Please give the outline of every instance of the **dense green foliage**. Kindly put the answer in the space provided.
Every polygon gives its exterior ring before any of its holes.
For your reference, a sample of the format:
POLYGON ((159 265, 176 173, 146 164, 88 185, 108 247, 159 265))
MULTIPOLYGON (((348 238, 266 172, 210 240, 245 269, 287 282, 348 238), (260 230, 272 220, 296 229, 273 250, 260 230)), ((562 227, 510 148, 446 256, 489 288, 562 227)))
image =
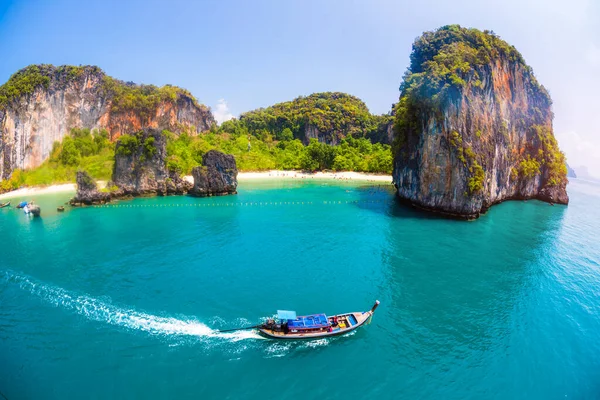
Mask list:
POLYGON ((119 155, 130 156, 135 153, 138 153, 139 159, 140 161, 144 161, 153 157, 157 152, 155 136, 149 135, 145 135, 143 130, 136 133, 128 135, 122 135, 118 140, 115 147, 115 153, 119 155), (140 147, 142 151, 139 153, 140 147))
POLYGON ((30 66, 19 71, 11 76, 7 82, 4 85, 0 86, 0 109, 5 108, 7 104, 23 95, 31 94, 39 86, 48 87, 51 78, 44 74, 38 66, 30 66))
POLYGON ((161 102, 175 102, 180 94, 189 97, 198 106, 200 106, 192 95, 186 90, 175 86, 167 85, 160 87, 152 85, 139 85, 131 83, 126 83, 104 75, 103 82, 103 88, 108 96, 112 98, 112 112, 129 111, 135 111, 143 118, 147 118, 151 116, 161 102))
POLYGON ((138 135, 122 135, 118 140, 118 145, 116 149, 116 154, 121 155, 127 156, 131 155, 136 151, 140 144, 139 140, 138 135))
POLYGON ((0 191, 13 190, 23 186, 47 185, 57 183, 74 182, 77 170, 82 169, 86 171, 95 179, 107 180, 111 178, 114 161, 114 146, 108 139, 108 132, 104 130, 90 132, 90 129, 79 129, 75 128, 60 142, 55 142, 49 159, 36 169, 26 171, 14 170, 10 179, 0 182, 0 191))
POLYGON ((478 160, 474 160, 470 168, 469 166, 469 171, 471 174, 468 181, 468 185, 470 193, 475 193, 480 192, 483 188, 484 181, 485 177, 485 173, 481 165, 476 161, 478 160))
POLYGON ((167 165, 170 170, 189 175, 193 167, 201 164, 203 154, 212 149, 218 150, 235 156, 238 169, 242 171, 256 171, 274 169, 300 169, 312 171, 325 169, 362 171, 367 172, 391 173, 392 165, 392 157, 390 145, 372 144, 368 139, 347 137, 337 146, 330 146, 313 139, 308 146, 304 146, 298 139, 282 141, 276 141, 268 133, 263 140, 251 135, 238 135, 220 131, 193 136, 183 133, 178 136, 165 130, 168 139, 167 144, 167 165))
POLYGON ((531 158, 531 155, 526 155, 528 156, 519 163, 519 170, 522 176, 526 178, 530 178, 540 173, 540 163, 535 158, 531 158))
MULTIPOLYGON (((550 186, 556 186, 565 182, 567 178, 567 174, 566 159, 564 153, 559 149, 558 144, 550 128, 542 125, 535 125, 531 127, 539 141, 540 148, 535 156, 530 158, 531 162, 535 161, 538 165, 538 174, 539 172, 539 165, 545 165, 548 171, 547 184, 550 186)), ((523 160, 520 165, 523 166, 523 160)))
POLYGON ((351 135, 355 137, 375 137, 380 130, 385 129, 385 124, 390 121, 390 117, 372 115, 364 103, 358 98, 345 93, 333 92, 311 94, 305 97, 299 97, 291 101, 276 104, 269 107, 248 112, 241 115, 239 120, 235 120, 224 123, 222 129, 228 133, 249 134, 263 139, 269 134, 276 140, 304 139, 304 132, 310 126, 329 137, 329 142, 334 142, 345 136, 351 135))

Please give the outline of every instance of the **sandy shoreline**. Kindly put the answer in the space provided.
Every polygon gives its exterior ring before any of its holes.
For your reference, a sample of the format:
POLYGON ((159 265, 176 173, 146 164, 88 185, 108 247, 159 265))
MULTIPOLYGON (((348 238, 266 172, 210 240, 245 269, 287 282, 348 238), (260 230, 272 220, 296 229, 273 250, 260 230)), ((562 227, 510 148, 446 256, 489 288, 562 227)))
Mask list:
POLYGON ((9 192, 0 195, 0 199, 12 198, 17 197, 24 197, 23 200, 30 201, 30 196, 42 194, 46 194, 75 191, 76 189, 74 183, 70 183, 66 184, 62 184, 54 185, 43 187, 28 187, 22 188, 9 192))
POLYGON ((269 179, 334 179, 360 181, 381 182, 392 183, 392 175, 384 175, 354 172, 326 172, 306 173, 299 171, 285 171, 271 170, 273 171, 255 172, 240 172, 238 175, 238 180, 269 179))
MULTIPOLYGON (((42 186, 26 187, 22 188, 12 191, 0 194, 0 200, 9 198, 22 197, 24 201, 30 201, 32 196, 43 194, 50 194, 66 192, 76 192, 76 183, 67 183, 65 184, 59 184, 47 186, 42 186)), ((103 189, 106 185, 106 181, 97 181, 98 187, 103 189)))
MULTIPOLYGON (((299 171, 283 171, 271 170, 273 171, 253 172, 242 172, 238 173, 238 180, 242 181, 278 179, 328 179, 354 181, 361 181, 385 183, 392 183, 392 175, 382 175, 354 172, 328 172, 306 173, 299 171)), ((43 194, 48 194, 66 192, 76 192, 76 187, 75 183, 67 183, 41 187, 27 187, 0 194, 0 200, 10 198, 18 197, 28 197, 43 194)), ((98 187, 103 188, 107 183, 103 181, 98 181, 98 187)), ((193 182, 192 176, 185 176, 184 179, 193 182)), ((27 198, 23 200, 32 200, 27 198)))

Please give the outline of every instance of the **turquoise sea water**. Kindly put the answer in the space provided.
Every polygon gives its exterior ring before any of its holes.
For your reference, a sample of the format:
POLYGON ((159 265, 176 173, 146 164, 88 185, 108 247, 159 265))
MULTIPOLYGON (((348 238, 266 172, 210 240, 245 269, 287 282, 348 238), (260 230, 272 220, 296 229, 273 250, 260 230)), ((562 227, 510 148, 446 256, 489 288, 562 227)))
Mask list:
POLYGON ((0 210, 0 390, 7 399, 208 398, 250 399, 277 398, 572 399, 600 399, 600 186, 574 179, 569 188, 571 206, 552 206, 536 201, 503 203, 474 223, 442 219, 396 204, 391 188, 348 183, 304 180, 300 181, 241 183, 238 196, 198 199, 183 197, 152 198, 121 202, 119 207, 76 209, 57 214, 55 207, 69 198, 68 194, 37 196, 44 218, 32 219, 13 209, 0 210), (279 309, 292 309, 302 313, 361 311, 369 309, 376 298, 382 301, 371 324, 346 337, 306 342, 278 342, 259 338, 254 332, 218 333, 214 330, 256 323, 279 309))

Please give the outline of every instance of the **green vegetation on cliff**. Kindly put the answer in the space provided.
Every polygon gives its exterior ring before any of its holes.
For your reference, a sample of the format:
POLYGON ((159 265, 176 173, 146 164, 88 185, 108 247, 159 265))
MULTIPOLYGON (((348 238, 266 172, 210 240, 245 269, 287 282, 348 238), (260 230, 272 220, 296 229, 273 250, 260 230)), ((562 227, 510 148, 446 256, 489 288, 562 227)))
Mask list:
POLYGON ((7 82, 0 87, 0 111, 8 106, 7 105, 23 96, 32 94, 36 88, 41 87, 47 89, 53 81, 57 87, 63 87, 67 84, 79 78, 86 70, 92 73, 104 74, 97 66, 70 66, 66 65, 56 67, 49 64, 41 64, 39 65, 31 65, 20 70, 11 76, 7 82))
POLYGON ((567 172, 566 159, 564 153, 559 149, 558 144, 550 128, 545 126, 535 125, 530 128, 536 133, 537 138, 541 144, 535 158, 538 163, 546 166, 548 171, 547 184, 550 186, 557 186, 563 184, 567 179, 567 172))
POLYGON ((11 102, 21 96, 31 94, 39 86, 43 86, 47 88, 50 82, 50 77, 44 74, 42 66, 30 66, 20 70, 11 76, 7 82, 0 87, 0 109, 4 108, 11 102))
POLYGON ((265 135, 270 135, 277 140, 288 140, 295 138, 303 140, 307 129, 315 129, 329 137, 331 142, 335 142, 344 137, 350 135, 357 137, 376 137, 379 131, 384 130, 391 120, 391 116, 382 116, 372 115, 363 101, 348 94, 337 92, 326 92, 302 96, 290 101, 279 103, 263 109, 259 109, 242 114, 239 120, 229 121, 223 124, 223 129, 230 133, 250 134, 264 140, 265 135))
POLYGON ((511 174, 513 181, 520 178, 529 179, 544 172, 545 185, 553 186, 564 184, 566 177, 564 156, 560 151, 551 130, 551 99, 545 88, 539 84, 531 69, 517 50, 492 32, 464 28, 457 25, 448 25, 431 32, 426 32, 414 42, 409 67, 400 86, 401 96, 395 108, 393 151, 400 164, 410 162, 421 142, 424 132, 441 133, 452 150, 465 169, 465 183, 471 195, 482 191, 494 146, 507 146, 514 149, 511 138, 527 136, 530 143, 523 149, 517 149, 511 161, 513 170, 511 174), (490 102, 510 102, 510 98, 506 99, 505 91, 518 97, 523 101, 505 113, 482 111, 477 100, 482 99, 484 105, 490 102), (523 85, 522 89, 515 89, 510 81, 515 80, 515 85, 523 85), (460 132, 448 129, 452 126, 461 126, 460 132), (461 116, 453 115, 458 110, 461 116), (433 121, 437 126, 428 126, 433 121), (506 62, 510 67, 506 72, 506 62))
MULTIPOLYGON (((201 165, 203 154, 213 149, 235 156, 239 171, 257 171, 275 169, 316 171, 316 170, 355 171, 377 173, 392 173, 392 155, 390 146, 378 143, 372 144, 368 139, 348 137, 341 140, 340 145, 332 146, 313 140, 305 147, 299 139, 277 141, 269 134, 265 134, 263 140, 251 135, 236 135, 219 130, 198 135, 191 135, 186 132, 177 135, 168 131, 162 131, 167 137, 167 168, 180 174, 190 174, 193 167, 201 165)), ((78 168, 87 171, 93 178, 107 181, 111 179, 115 152, 115 145, 108 140, 108 133, 104 130, 91 132, 87 129, 72 129, 70 134, 64 138, 62 142, 55 142, 50 158, 39 167, 28 171, 14 170, 10 179, 0 182, 0 191, 13 190, 23 186, 47 185, 57 183, 74 182, 78 168)), ((141 142, 137 134, 120 136, 118 150, 119 154, 131 155, 141 142)), ((143 157, 151 157, 156 151, 153 138, 148 138, 143 142, 144 151, 143 157)))
POLYGON ((532 86, 527 89, 533 92, 546 103, 548 110, 551 103, 551 99, 545 88, 538 83, 530 67, 526 65, 524 59, 514 46, 510 45, 492 32, 465 28, 455 25, 449 25, 432 32, 426 32, 414 42, 410 60, 410 67, 405 75, 401 88, 402 93, 412 101, 419 101, 421 106, 440 106, 455 90, 459 90, 467 85, 467 81, 471 81, 473 86, 481 88, 483 84, 481 80, 484 68, 499 59, 505 59, 520 65, 528 76, 532 86))
POLYGON ((11 178, 0 182, 0 192, 17 189, 22 186, 48 185, 58 183, 74 182, 78 168, 88 172, 93 178, 103 180, 110 180, 114 161, 114 146, 108 139, 108 132, 104 130, 90 132, 90 129, 79 129, 75 128, 60 142, 55 142, 49 159, 36 169, 25 171, 18 170, 13 171, 11 178))
POLYGON ((517 50, 492 32, 464 28, 457 25, 449 25, 432 32, 426 32, 414 42, 410 60, 410 65, 400 86, 401 97, 395 108, 395 127, 396 138, 395 147, 399 153, 412 134, 419 130, 420 117, 426 113, 432 113, 441 118, 441 113, 447 101, 459 94, 470 81, 474 88, 482 88, 482 75, 487 73, 486 68, 500 58, 519 64, 523 68, 531 85, 525 89, 540 101, 542 109, 535 107, 542 121, 546 112, 550 112, 551 100, 545 88, 538 83, 530 67, 526 65, 522 56, 517 50))
MULTIPOLYGON (((235 156, 240 171, 253 171, 273 169, 344 170, 380 173, 392 173, 392 154, 390 145, 372 142, 384 142, 388 140, 388 130, 394 118, 390 115, 373 116, 362 100, 344 93, 329 92, 314 94, 243 114, 240 118, 224 122, 220 128, 214 127, 199 136, 190 130, 179 135, 168 132, 168 168, 188 175, 193 167, 201 164, 203 154, 212 148, 235 156), (333 146, 318 141, 338 144, 333 146)), ((0 111, 11 103, 33 93, 38 89, 61 89, 72 83, 81 84, 89 78, 99 82, 96 94, 111 102, 111 112, 116 113, 133 111, 143 119, 151 117, 162 102, 177 102, 183 95, 199 107, 194 97, 186 90, 170 85, 160 87, 122 82, 106 75, 99 68, 90 66, 72 66, 32 65, 17 72, 0 89, 0 111)), ((106 180, 110 179, 114 158, 115 146, 108 141, 108 131, 92 132, 85 129, 73 129, 60 144, 56 142, 49 158, 37 169, 26 171, 15 170, 10 178, 0 183, 2 191, 18 187, 74 181, 77 168, 87 170, 93 178, 106 180)), ((140 146, 138 135, 121 135, 118 151, 123 155, 140 146)), ((156 150, 152 142, 144 142, 144 157, 152 156, 156 150)))
POLYGON ((176 102, 179 94, 186 96, 192 100, 196 106, 201 107, 197 101, 189 91, 175 86, 167 85, 160 87, 152 85, 125 83, 108 76, 103 76, 103 89, 112 100, 111 112, 130 111, 134 111, 140 114, 144 118, 149 118, 161 102, 176 102))
POLYGON ((132 110, 137 112, 143 117, 148 118, 159 104, 164 101, 176 102, 178 95, 183 95, 191 99, 197 107, 201 107, 189 91, 175 86, 167 85, 160 87, 152 85, 139 85, 125 82, 109 77, 99 68, 95 66, 72 66, 66 65, 57 67, 49 64, 31 65, 20 70, 11 76, 7 82, 0 87, 0 111, 13 101, 25 95, 31 94, 39 87, 48 88, 51 83, 59 87, 63 87, 81 77, 86 73, 98 75, 102 80, 101 88, 106 96, 112 98, 112 111, 115 112, 132 110))
POLYGON ((130 156, 138 151, 141 143, 143 150, 139 157, 141 162, 151 158, 158 152, 155 143, 155 138, 151 136, 144 138, 144 131, 140 131, 134 134, 122 135, 115 144, 115 152, 117 155, 130 156))

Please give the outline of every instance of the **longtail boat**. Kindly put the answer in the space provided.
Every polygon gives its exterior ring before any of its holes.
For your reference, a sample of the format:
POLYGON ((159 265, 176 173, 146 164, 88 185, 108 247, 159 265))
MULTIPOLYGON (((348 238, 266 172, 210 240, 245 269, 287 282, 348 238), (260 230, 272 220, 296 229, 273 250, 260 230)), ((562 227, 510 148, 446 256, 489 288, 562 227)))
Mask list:
POLYGON ((264 323, 257 326, 260 334, 268 338, 279 339, 297 340, 302 339, 314 339, 340 335, 353 331, 368 322, 380 303, 377 299, 371 310, 363 312, 354 312, 328 316, 324 314, 318 314, 303 316, 296 316, 296 312, 292 311, 278 310, 277 318, 270 318, 264 323))
POLYGON ((11 202, 9 200, 8 202, 1 204, 0 203, 0 208, 4 208, 5 207, 10 206, 11 202))

